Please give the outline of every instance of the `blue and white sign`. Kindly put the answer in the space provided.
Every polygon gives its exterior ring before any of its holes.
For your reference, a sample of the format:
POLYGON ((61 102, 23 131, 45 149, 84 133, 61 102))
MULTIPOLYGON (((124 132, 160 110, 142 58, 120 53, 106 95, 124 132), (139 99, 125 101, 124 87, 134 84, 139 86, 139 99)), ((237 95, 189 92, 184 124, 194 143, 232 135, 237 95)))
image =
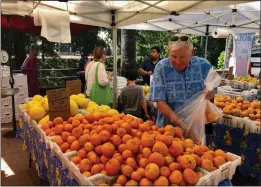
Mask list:
POLYGON ((251 58, 252 42, 252 41, 254 37, 254 33, 245 33, 241 34, 237 34, 237 39, 234 40, 235 59, 234 63, 235 73, 235 77, 240 76, 248 76, 248 72, 251 58))

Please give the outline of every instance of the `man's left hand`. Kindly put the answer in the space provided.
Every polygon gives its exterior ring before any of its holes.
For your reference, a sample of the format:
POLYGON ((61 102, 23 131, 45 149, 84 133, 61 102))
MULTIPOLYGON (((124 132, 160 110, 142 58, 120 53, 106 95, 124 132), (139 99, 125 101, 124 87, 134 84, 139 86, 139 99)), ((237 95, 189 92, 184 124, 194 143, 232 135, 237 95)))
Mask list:
POLYGON ((208 91, 206 97, 204 97, 208 100, 210 100, 214 97, 215 93, 213 89, 212 91, 208 91))

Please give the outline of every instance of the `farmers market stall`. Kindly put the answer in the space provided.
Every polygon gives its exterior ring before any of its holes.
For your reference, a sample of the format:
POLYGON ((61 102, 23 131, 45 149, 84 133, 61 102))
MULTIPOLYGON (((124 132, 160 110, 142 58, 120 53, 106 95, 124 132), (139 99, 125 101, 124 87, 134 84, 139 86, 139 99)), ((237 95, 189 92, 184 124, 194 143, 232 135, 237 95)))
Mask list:
POLYGON ((218 150, 214 152, 208 151, 208 147, 195 145, 192 140, 182 138, 182 129, 168 125, 163 128, 159 128, 154 125, 153 121, 144 121, 129 115, 119 114, 117 111, 106 106, 99 106, 93 102, 88 100, 81 94, 76 95, 74 94, 70 96, 71 107, 71 115, 66 122, 60 117, 56 117, 50 121, 51 117, 47 115, 46 111, 53 111, 45 104, 53 96, 43 97, 37 95, 32 98, 26 100, 26 104, 20 106, 19 123, 17 137, 23 138, 24 142, 24 149, 31 153, 32 158, 36 163, 38 174, 41 179, 48 179, 51 185, 124 185, 133 184, 137 185, 148 184, 152 185, 175 184, 183 185, 187 184, 194 185, 231 185, 229 180, 233 177, 236 168, 241 162, 241 157, 231 153, 218 150), (208 157, 209 154, 214 161, 212 166, 208 166, 205 160, 200 158, 208 157), (187 158, 193 165, 187 165, 187 158), (32 112, 33 109, 38 112, 32 112), (175 176, 181 176, 180 179, 175 176), (44 109, 44 113, 40 108, 44 109), (126 164, 121 167, 124 162, 126 164), (149 171, 153 168, 153 172, 149 171))
POLYGON ((258 78, 246 77, 239 77, 233 80, 225 80, 227 85, 220 88, 218 88, 218 93, 215 97, 214 103, 223 110, 224 114, 220 118, 214 126, 214 134, 207 137, 207 141, 209 146, 214 149, 219 148, 226 151, 229 151, 242 157, 242 163, 239 168, 240 173, 245 176, 254 176, 260 185, 261 179, 261 141, 260 118, 260 87, 258 78))

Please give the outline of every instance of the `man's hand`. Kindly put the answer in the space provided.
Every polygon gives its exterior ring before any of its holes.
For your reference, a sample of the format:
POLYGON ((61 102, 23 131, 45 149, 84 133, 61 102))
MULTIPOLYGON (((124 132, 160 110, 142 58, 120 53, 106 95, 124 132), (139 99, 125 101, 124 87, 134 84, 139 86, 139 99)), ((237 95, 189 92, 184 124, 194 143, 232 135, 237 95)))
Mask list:
POLYGON ((174 113, 173 113, 170 118, 170 122, 174 124, 176 126, 180 126, 185 123, 174 113))
POLYGON ((209 90, 205 98, 208 100, 214 99, 213 98, 215 94, 214 90, 210 91, 209 90))
POLYGON ((148 75, 152 75, 152 71, 148 71, 147 73, 148 75))

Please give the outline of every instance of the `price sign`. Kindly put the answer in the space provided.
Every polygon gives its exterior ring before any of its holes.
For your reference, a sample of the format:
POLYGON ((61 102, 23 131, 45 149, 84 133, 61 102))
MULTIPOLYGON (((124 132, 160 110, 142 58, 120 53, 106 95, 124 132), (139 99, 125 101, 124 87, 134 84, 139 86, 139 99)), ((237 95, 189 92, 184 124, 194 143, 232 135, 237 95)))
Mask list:
POLYGON ((69 93, 67 89, 63 88, 62 89, 48 90, 47 93, 49 108, 49 112, 50 120, 52 120, 57 117, 61 117, 65 120, 67 120, 70 116, 70 108, 69 93))
POLYGON ((66 88, 68 91, 69 95, 76 94, 82 93, 81 92, 81 81, 79 80, 74 80, 70 81, 66 81, 66 88))

